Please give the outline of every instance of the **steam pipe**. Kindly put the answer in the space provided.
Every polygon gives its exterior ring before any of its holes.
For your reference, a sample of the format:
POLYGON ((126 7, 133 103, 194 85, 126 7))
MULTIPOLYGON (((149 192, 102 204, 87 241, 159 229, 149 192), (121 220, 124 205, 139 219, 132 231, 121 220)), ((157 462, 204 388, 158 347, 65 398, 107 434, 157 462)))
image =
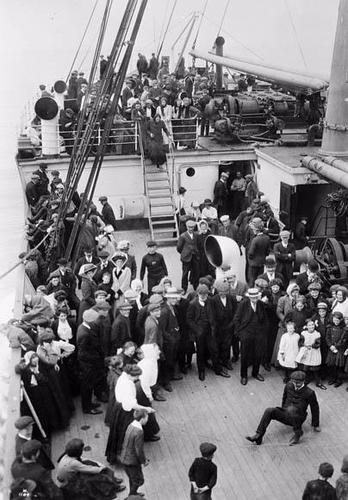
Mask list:
POLYGON ((306 167, 310 170, 319 174, 343 187, 348 188, 348 180, 347 171, 343 171, 333 167, 327 163, 323 161, 316 158, 310 156, 306 156, 301 160, 301 164, 306 167))
POLYGON ((348 162, 341 160, 334 158, 336 157, 330 156, 323 156, 321 159, 321 161, 344 172, 348 174, 348 162))
MULTIPOLYGON (((222 68, 223 68, 222 64, 216 64, 216 90, 222 90, 222 80, 223 72, 222 68)), ((220 36, 219 35, 216 39, 215 43, 216 49, 216 55, 220 57, 224 56, 223 55, 223 46, 225 42, 224 38, 220 36)))
POLYGON ((220 64, 244 73, 253 75, 268 82, 275 83, 299 90, 301 89, 307 93, 308 91, 317 92, 324 89, 328 86, 328 82, 320 79, 293 73, 259 66, 211 54, 201 51, 195 49, 190 51, 190 55, 194 57, 209 61, 215 64, 220 64))

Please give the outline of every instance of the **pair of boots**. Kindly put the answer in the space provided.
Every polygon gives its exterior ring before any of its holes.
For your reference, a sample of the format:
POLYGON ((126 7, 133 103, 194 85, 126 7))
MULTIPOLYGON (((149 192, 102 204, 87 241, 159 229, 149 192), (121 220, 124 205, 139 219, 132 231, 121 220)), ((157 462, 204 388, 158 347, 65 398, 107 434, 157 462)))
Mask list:
MULTIPOLYGON (((247 436, 246 439, 251 442, 256 444, 257 445, 262 445, 263 435, 257 432, 252 436, 247 436)), ((298 444, 300 439, 303 434, 302 430, 298 431, 296 431, 289 441, 289 446, 292 446, 298 444)))

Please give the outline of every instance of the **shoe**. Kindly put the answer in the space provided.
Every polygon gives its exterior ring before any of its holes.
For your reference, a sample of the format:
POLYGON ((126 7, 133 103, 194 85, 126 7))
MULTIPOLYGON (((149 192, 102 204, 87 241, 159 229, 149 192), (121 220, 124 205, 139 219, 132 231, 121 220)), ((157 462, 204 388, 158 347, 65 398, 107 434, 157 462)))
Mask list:
POLYGON ((342 381, 339 380, 334 383, 334 387, 337 388, 342 385, 342 381))
POLYGON ((159 393, 156 393, 153 399, 156 401, 161 401, 159 402, 166 401, 167 401, 165 397, 159 393))
POLYGON ((328 385, 331 385, 335 384, 336 381, 332 379, 331 378, 328 382, 328 385))
POLYGON ((230 359, 226 364, 226 369, 232 371, 233 369, 232 361, 230 359))
POLYGON ((258 374, 257 375, 253 375, 253 378, 259 381, 263 381, 262 382, 264 381, 264 377, 262 375, 258 374))
POLYGON ((136 492, 135 495, 136 496, 145 497, 145 493, 140 492, 136 492))
POLYGON ((163 385, 163 389, 167 391, 168 392, 172 392, 173 390, 173 389, 170 383, 166 383, 168 384, 163 385))
POLYGON ((313 431, 316 432, 321 432, 321 430, 320 426, 316 426, 318 427, 313 427, 313 431))
POLYGON ((160 436, 154 435, 155 436, 148 437, 144 440, 147 442, 154 442, 160 440, 160 436))
POLYGON ((265 363, 263 366, 266 371, 271 372, 271 367, 269 363, 265 363))
POLYGON ((117 485, 116 490, 116 492, 121 492, 125 490, 126 488, 126 486, 124 485, 117 485))
POLYGON ((199 372, 199 379, 200 381, 204 381, 205 379, 205 373, 206 372, 203 371, 199 372))
POLYGON ((221 376, 225 378, 230 378, 231 376, 228 372, 223 369, 222 370, 218 372, 214 372, 217 374, 215 375, 221 376))
POLYGON ((317 387, 323 390, 327 390, 327 387, 321 383, 317 383, 316 386, 317 387))
POLYGON ((241 384, 243 385, 247 385, 248 380, 247 377, 242 377, 241 380, 241 384))
POLYGON ((96 408, 92 408, 88 411, 84 411, 83 413, 85 414, 89 414, 93 415, 102 414, 103 412, 103 411, 96 408))
POLYGON ((171 380, 176 381, 183 380, 183 376, 179 374, 177 374, 173 376, 171 380))
POLYGON ((246 439, 249 441, 258 445, 260 445, 262 444, 262 440, 263 436, 258 433, 254 434, 256 435, 250 436, 246 436, 246 439))
POLYGON ((289 442, 289 446, 292 446, 298 444, 300 439, 303 434, 303 431, 301 431, 299 432, 294 434, 291 438, 289 442))

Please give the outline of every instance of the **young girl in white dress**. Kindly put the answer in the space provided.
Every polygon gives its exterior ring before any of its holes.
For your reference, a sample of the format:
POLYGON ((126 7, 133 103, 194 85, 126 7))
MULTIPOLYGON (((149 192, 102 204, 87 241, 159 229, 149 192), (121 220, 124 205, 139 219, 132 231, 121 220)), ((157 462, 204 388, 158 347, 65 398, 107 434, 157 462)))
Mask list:
POLYGON ((315 328, 315 323, 313 319, 307 319, 305 327, 301 333, 300 344, 301 346, 296 360, 298 364, 298 368, 306 373, 306 383, 310 382, 310 375, 312 372, 317 387, 326 391, 326 387, 321 382, 319 372, 322 361, 320 348, 321 336, 319 332, 315 328))
POLYGON ((283 380, 285 384, 290 380, 291 372, 295 370, 297 366, 296 358, 299 352, 299 345, 300 335, 295 332, 295 323, 290 318, 285 321, 286 331, 282 336, 280 341, 278 355, 277 359, 279 363, 285 370, 285 376, 283 380))

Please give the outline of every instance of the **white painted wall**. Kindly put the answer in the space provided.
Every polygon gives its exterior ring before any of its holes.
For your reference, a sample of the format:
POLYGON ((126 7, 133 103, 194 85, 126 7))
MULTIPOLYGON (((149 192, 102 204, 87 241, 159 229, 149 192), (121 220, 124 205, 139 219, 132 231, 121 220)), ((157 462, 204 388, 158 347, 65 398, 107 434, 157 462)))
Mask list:
POLYGON ((195 175, 192 177, 188 177, 186 173, 190 165, 186 164, 178 167, 178 181, 179 185, 185 187, 187 190, 186 197, 189 204, 193 201, 197 201, 202 203, 205 198, 209 198, 213 199, 213 191, 215 182, 218 180, 218 164, 210 164, 209 163, 197 165, 193 164, 192 166, 195 170, 195 175))

